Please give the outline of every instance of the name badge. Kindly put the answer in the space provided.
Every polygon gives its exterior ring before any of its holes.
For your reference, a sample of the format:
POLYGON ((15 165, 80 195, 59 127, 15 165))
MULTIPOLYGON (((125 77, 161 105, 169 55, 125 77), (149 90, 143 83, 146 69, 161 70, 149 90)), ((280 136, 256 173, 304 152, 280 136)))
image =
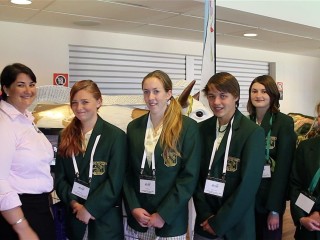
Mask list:
POLYGON ((156 178, 153 176, 141 175, 140 178, 140 193, 151 194, 153 194, 153 196, 156 192, 156 178))
POLYGON ((80 180, 76 179, 75 179, 71 193, 81 198, 86 200, 88 196, 90 189, 89 184, 86 183, 80 180))
POLYGON ((297 200, 296 201, 295 205, 296 205, 309 214, 315 203, 315 198, 306 194, 300 193, 297 200))
POLYGON ((215 178, 211 178, 209 176, 206 180, 204 191, 205 193, 216 196, 221 197, 223 196, 225 184, 225 180, 215 178))
POLYGON ((264 165, 263 173, 262 174, 262 178, 271 178, 271 168, 269 164, 265 164, 267 165, 264 165))

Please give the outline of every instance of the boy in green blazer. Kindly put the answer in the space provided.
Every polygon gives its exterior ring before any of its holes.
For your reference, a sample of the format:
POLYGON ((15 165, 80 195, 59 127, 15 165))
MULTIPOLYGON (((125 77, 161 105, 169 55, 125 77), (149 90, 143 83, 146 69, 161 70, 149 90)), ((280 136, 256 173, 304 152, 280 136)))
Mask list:
POLYGON ((234 240, 255 240, 255 223, 254 212, 255 196, 259 186, 261 179, 264 162, 264 134, 263 129, 253 123, 237 110, 239 104, 240 90, 239 85, 235 77, 228 73, 218 73, 211 77, 203 91, 207 97, 210 107, 214 114, 212 118, 200 123, 200 132, 203 143, 203 154, 200 173, 200 178, 198 186, 194 196, 194 202, 197 214, 195 226, 195 240, 217 239, 234 240))

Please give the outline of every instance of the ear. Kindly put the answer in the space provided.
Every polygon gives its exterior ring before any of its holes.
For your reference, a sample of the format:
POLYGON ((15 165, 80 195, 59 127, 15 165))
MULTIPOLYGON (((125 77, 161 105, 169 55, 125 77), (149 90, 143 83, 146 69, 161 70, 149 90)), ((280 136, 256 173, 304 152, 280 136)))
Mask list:
POLYGON ((101 98, 97 100, 97 109, 99 109, 101 107, 102 103, 102 98, 101 98))
POLYGON ((8 91, 6 86, 3 86, 3 90, 6 95, 8 96, 8 91))
POLYGON ((172 96, 172 90, 169 90, 167 93, 167 100, 171 100, 170 99, 172 96))

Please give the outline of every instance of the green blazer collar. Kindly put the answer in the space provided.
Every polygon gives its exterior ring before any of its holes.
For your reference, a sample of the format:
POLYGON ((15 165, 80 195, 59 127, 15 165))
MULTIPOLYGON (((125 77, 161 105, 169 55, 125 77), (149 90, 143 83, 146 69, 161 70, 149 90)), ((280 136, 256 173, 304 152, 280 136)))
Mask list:
MULTIPOLYGON (((218 149, 215 154, 215 159, 222 159, 222 161, 223 161, 226 148, 228 135, 230 131, 230 124, 227 128, 227 129, 222 140, 218 149)), ((233 136, 240 127, 240 124, 242 115, 238 109, 237 108, 235 112, 234 121, 232 126, 233 136)), ((214 125, 214 129, 216 129, 216 124, 217 118, 215 118, 214 125)), ((217 163, 219 161, 215 161, 214 159, 213 166, 217 163)), ((215 138, 213 139, 216 139, 216 130, 215 133, 215 138)), ((231 144, 229 150, 229 152, 231 148, 231 144)), ((232 137, 231 140, 232 142, 232 137)))

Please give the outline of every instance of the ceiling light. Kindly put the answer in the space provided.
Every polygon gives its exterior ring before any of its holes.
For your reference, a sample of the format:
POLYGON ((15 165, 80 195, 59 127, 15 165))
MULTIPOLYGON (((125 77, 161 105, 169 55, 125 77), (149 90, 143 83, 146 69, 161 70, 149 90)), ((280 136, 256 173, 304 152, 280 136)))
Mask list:
POLYGON ((16 4, 23 5, 27 5, 32 3, 32 0, 11 0, 11 3, 16 4))
POLYGON ((248 37, 255 37, 259 34, 253 33, 244 33, 243 36, 248 37))

